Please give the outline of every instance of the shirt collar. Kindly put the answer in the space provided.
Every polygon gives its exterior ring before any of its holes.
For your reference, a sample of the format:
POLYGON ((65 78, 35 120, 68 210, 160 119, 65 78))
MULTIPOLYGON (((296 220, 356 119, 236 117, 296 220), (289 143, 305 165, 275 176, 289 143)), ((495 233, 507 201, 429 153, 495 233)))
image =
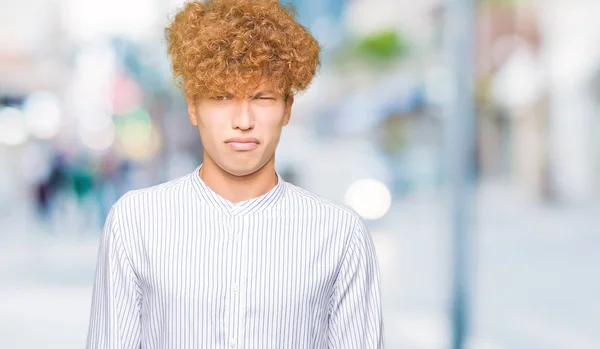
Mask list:
POLYGON ((270 190, 266 193, 258 197, 247 200, 234 203, 222 197, 206 185, 199 175, 199 171, 202 166, 201 163, 190 175, 194 189, 203 201, 209 205, 226 213, 232 215, 244 215, 259 212, 274 206, 284 196, 287 185, 278 172, 276 172, 278 180, 277 184, 270 190))

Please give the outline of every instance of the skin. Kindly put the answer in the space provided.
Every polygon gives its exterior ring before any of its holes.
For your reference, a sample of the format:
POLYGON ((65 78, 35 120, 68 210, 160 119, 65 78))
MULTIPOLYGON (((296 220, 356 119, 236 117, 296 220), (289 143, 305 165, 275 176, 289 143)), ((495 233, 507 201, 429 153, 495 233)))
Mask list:
POLYGON ((204 148, 204 160, 199 175, 207 186, 222 197, 232 202, 240 202, 261 196, 271 190, 278 182, 274 164, 275 153, 283 127, 288 124, 294 99, 292 95, 287 98, 273 90, 271 83, 265 80, 252 92, 250 97, 243 99, 234 99, 228 96, 209 97, 202 96, 194 100, 188 99, 188 112, 191 124, 198 129, 204 148))

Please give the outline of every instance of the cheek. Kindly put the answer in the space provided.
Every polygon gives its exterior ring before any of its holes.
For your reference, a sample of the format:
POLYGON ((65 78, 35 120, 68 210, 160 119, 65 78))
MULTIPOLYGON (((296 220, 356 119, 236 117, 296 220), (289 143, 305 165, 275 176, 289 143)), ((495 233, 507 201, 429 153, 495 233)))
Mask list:
POLYGON ((279 129, 284 125, 285 119, 285 115, 283 110, 279 108, 272 110, 263 114, 258 113, 256 120, 260 122, 259 123, 263 129, 267 130, 275 130, 279 129))
POLYGON ((257 130, 264 137, 268 139, 269 141, 278 139, 282 130, 283 125, 281 119, 270 119, 266 120, 258 125, 257 130))
POLYGON ((229 124, 220 120, 225 120, 224 118, 212 117, 210 118, 198 118, 198 128, 201 136, 207 139, 210 138, 218 138, 224 131, 229 124))
POLYGON ((267 144, 267 148, 271 151, 275 149, 278 145, 280 141, 282 129, 282 125, 273 125, 269 131, 268 134, 266 141, 268 145, 267 144))

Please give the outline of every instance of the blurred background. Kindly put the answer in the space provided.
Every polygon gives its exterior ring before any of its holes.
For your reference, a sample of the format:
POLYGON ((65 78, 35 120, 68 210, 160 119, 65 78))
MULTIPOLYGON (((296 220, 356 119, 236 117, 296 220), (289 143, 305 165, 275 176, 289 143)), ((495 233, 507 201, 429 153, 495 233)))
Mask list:
MULTIPOLYGON (((473 3, 473 26, 464 31, 446 17, 461 1, 423 0, 293 0, 300 20, 324 46, 322 69, 309 90, 297 98, 290 125, 285 128, 277 155, 277 168, 288 181, 356 208, 371 228, 381 266, 386 348, 451 349, 456 327, 452 321, 457 289, 465 295, 465 349, 599 349, 600 339, 600 153, 600 0, 483 0, 473 3), (469 110, 469 91, 456 91, 456 78, 473 83, 474 107, 462 118, 472 118, 469 129, 447 132, 461 109, 448 107, 459 93, 466 97, 462 110, 469 110), (447 33, 456 32, 474 49, 472 62, 462 78, 451 63, 457 47, 447 33), (459 194, 470 197, 461 208, 449 198, 454 186, 449 175, 456 161, 465 166, 468 181, 459 194), (463 142, 471 151, 462 163, 447 145, 463 142)), ((4 0, 0 2, 0 348, 84 348, 97 252, 103 222, 111 205, 126 191, 160 183, 191 172, 201 161, 202 148, 196 129, 189 124, 184 97, 173 85, 162 31, 182 0, 4 0)))

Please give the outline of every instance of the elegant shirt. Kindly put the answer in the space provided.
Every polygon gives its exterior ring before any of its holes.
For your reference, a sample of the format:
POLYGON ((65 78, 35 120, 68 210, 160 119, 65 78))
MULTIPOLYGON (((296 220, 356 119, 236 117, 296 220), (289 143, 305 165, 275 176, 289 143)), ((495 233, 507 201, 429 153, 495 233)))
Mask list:
POLYGON ((195 348, 337 348, 360 349, 383 348, 379 269, 372 239, 363 220, 351 209, 309 192, 283 180, 278 173, 278 185, 260 197, 236 203, 228 201, 209 188, 198 175, 201 164, 193 173, 153 187, 127 192, 112 206, 105 223, 98 254, 87 342, 87 349, 164 348, 174 349, 195 348))

